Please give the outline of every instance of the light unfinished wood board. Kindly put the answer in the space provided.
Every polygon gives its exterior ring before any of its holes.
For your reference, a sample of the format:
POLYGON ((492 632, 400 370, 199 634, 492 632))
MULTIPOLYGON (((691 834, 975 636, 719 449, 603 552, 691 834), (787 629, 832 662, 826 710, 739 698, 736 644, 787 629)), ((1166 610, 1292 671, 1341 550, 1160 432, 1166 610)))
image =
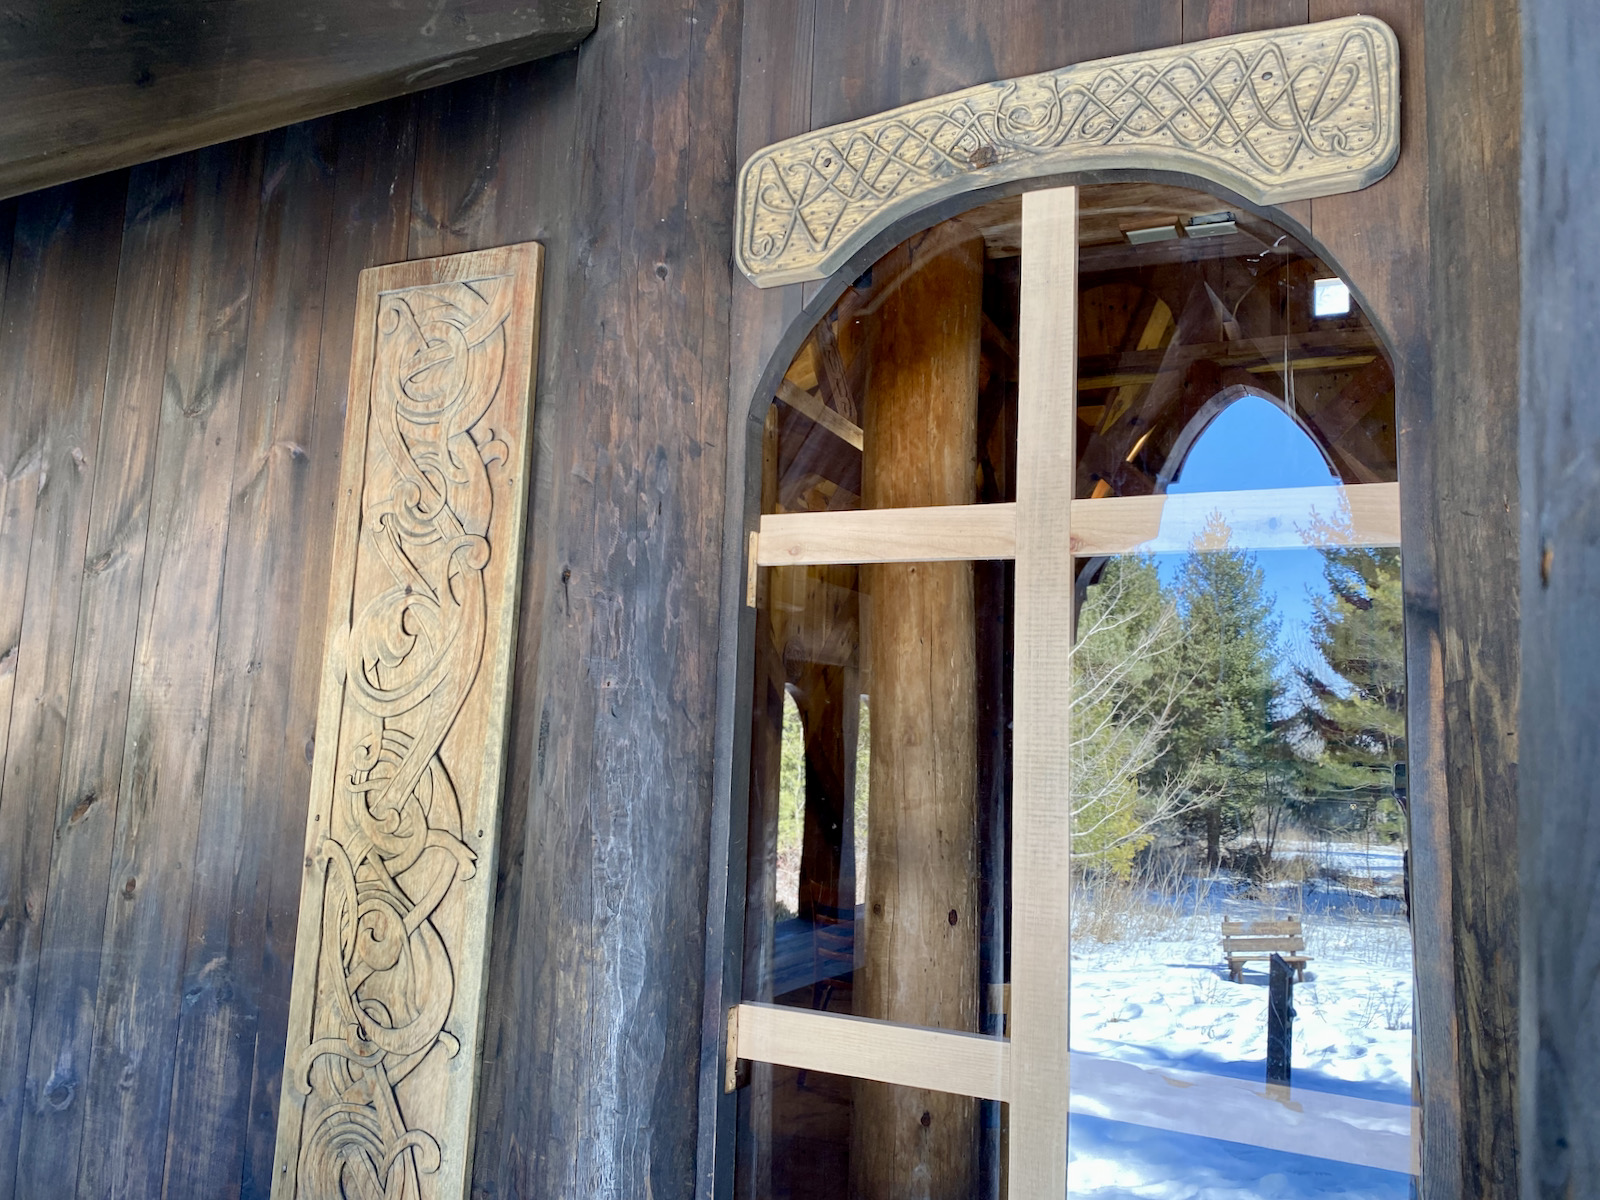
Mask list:
POLYGON ((527 244, 365 270, 359 289, 298 935, 273 1190, 274 1200, 334 1200, 352 1194, 439 1198, 463 1197, 469 1182, 503 756, 522 554, 542 250, 527 244))
POLYGON ((1127 553, 1180 553, 1196 550, 1245 549, 1254 550, 1342 546, 1397 547, 1401 544, 1399 484, 1382 484, 1251 490, 1077 500, 1072 505, 1071 552, 1080 557, 1127 553), (1228 525, 1226 539, 1212 536, 1205 526, 1214 513, 1228 525))
POLYGON ((1013 1047, 1008 1179, 1011 1200, 1057 1200, 1066 1193, 1069 1067, 1068 1042, 1070 904, 1070 752, 1073 556, 1070 552, 1076 455, 1075 366, 1077 355, 1077 193, 1074 187, 1029 193, 1024 197, 1019 352, 1015 602, 1011 1035, 1013 1047))
POLYGON ((850 511, 764 515, 761 519, 756 560, 759 566, 820 565, 834 563, 879 563, 1003 559, 1015 557, 1015 504, 869 509, 850 511))
MULTIPOLYGON (((1416 1107, 1181 1070, 1147 1067, 1088 1054, 1070 1055, 1070 1111, 1119 1122, 1404 1173, 1417 1171, 1416 1107)), ((1007 1101, 1011 1098, 1011 1047, 1007 1039, 883 1022, 781 1005, 744 1003, 729 1010, 728 1088, 735 1086, 734 1064, 740 1059, 1007 1101)))
POLYGON ((780 1005, 744 1003, 733 1009, 730 1024, 731 1057, 757 1062, 766 1062, 910 1087, 998 1100, 1009 1098, 1009 1045, 1005 1038, 900 1024, 780 1005))
MULTIPOLYGON (((1396 483, 1073 500, 1071 508, 1070 552, 1079 558, 1116 554, 1343 546, 1400 546, 1400 491, 1396 483), (1218 513, 1229 526, 1226 540, 1201 536, 1210 515, 1218 513)), ((1017 549, 1017 504, 982 505, 778 514, 762 516, 754 560, 758 566, 781 566, 1016 558, 1017 549)))

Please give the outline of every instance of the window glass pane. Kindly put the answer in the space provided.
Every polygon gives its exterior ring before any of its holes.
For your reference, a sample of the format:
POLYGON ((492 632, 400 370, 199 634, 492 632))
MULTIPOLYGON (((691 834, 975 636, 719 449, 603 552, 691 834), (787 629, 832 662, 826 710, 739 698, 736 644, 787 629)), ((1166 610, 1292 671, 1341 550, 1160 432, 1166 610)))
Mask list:
MULTIPOLYGON (((1403 643, 1398 550, 1316 546, 1319 533, 1345 519, 1336 509, 1306 527, 1307 549, 1249 550, 1233 542, 1223 513, 1214 509, 1186 554, 1126 556, 1086 564, 1075 669, 1074 858, 1079 871, 1074 905, 1071 1025, 1075 1067, 1070 1186, 1072 1196, 1191 1195, 1408 1197, 1406 1147, 1413 1077, 1412 943, 1408 920, 1403 643), (1310 1156, 1258 1144, 1260 1132, 1209 1097, 1244 1080, 1270 1106, 1273 1078, 1287 1079, 1283 1101, 1316 1106, 1321 1095, 1372 1103, 1363 1113, 1383 1138, 1356 1130, 1345 1141, 1310 1128, 1296 1145, 1310 1156), (1270 955, 1276 949, 1292 982, 1288 1054, 1272 1053, 1270 955), (1175 1126, 1151 1127, 1147 1098, 1163 1073, 1193 1094, 1175 1126), (1317 1154, 1371 1155, 1367 1165, 1317 1158, 1317 1154), (1147 1069, 1118 1076, 1122 1063, 1147 1069)), ((1266 406, 1233 422, 1221 417, 1193 450, 1223 466, 1256 443, 1280 413, 1266 406)))
POLYGON ((1012 565, 1004 562, 770 568, 763 571, 758 591, 756 701, 753 713, 744 998, 966 1032, 1002 1032, 1007 952, 1007 837, 1010 779, 1012 565))
POLYGON ((735 1196, 740 1200, 835 1200, 924 1196, 948 1200, 1003 1200, 1002 1135, 1003 1104, 767 1064, 751 1064, 751 1078, 739 1095, 735 1196))
MULTIPOLYGON (((1011 564, 995 561, 763 568, 758 582, 744 998, 969 1032, 1000 1031, 1005 980, 1006 844, 1009 768, 1011 564)), ((823 512, 1001 502, 1014 499, 1018 270, 1014 232, 1020 203, 1014 199, 918 234, 866 271, 801 347, 766 417, 763 462, 762 512, 823 512)))
POLYGON ((1019 261, 1014 243, 1020 203, 1013 199, 937 226, 894 249, 859 278, 807 338, 781 381, 769 419, 763 512, 825 511, 998 502, 1014 488, 1016 356, 1019 261))
MULTIPOLYGON (((1070 1019, 1073 1053, 1070 1193, 1075 1196, 1402 1196, 1408 1194, 1413 1069, 1399 550, 1346 548, 1357 505, 1366 538, 1387 492, 1345 495, 1337 486, 1395 481, 1394 384, 1384 351, 1354 298, 1338 313, 1336 276, 1303 245, 1213 198, 1162 184, 1082 188, 1078 496, 1168 496, 1146 553, 1077 561, 1074 603, 1080 636, 1072 670, 1073 947, 1070 1019), (1268 1029, 1271 952, 1293 980, 1290 1037, 1268 1029), (1282 489, 1248 504, 1228 493, 1282 489)), ((1011 973, 1011 759, 1015 569, 1010 561, 763 567, 756 578, 743 999, 971 1033, 1006 1034, 1011 973)), ((763 514, 971 505, 1015 501, 1020 202, 1013 196, 917 235, 866 271, 801 346, 765 419, 761 503, 763 514)), ((936 1196, 994 1198, 1004 1192, 1002 1106, 752 1062, 739 1093, 739 1196, 891 1196, 918 1169, 936 1196)))
MULTIPOLYGON (((1162 185, 1107 185, 1083 188, 1080 246, 1079 497, 1157 494, 1203 465, 1187 453, 1201 433, 1241 395, 1275 404, 1310 436, 1303 448, 1323 461, 1318 482, 1373 483, 1397 479, 1393 375, 1375 330, 1334 273, 1296 239, 1253 215, 1199 192, 1162 185), (1166 237, 1147 241, 1152 229, 1165 231, 1166 237)), ((1262 445, 1258 471, 1204 484, 1206 490, 1280 487, 1268 445, 1262 445)))

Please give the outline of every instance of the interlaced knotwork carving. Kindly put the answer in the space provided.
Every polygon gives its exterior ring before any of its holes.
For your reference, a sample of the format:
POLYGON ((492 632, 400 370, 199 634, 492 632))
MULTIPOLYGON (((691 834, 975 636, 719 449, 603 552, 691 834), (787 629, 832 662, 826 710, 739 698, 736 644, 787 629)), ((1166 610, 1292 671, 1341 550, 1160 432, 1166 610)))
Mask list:
POLYGON ((341 509, 342 522, 359 506, 359 535, 349 540, 354 561, 333 571, 348 625, 332 639, 328 668, 340 688, 335 708, 325 693, 318 735, 335 741, 324 783, 312 797, 313 820, 291 1034, 279 1158, 282 1195, 311 1200, 417 1200, 462 1192, 473 1071, 451 1061, 475 1045, 484 958, 483 895, 463 895, 492 836, 505 697, 489 665, 508 652, 520 519, 520 455, 497 433, 497 424, 520 446, 526 436, 526 387, 507 386, 509 357, 526 380, 531 337, 507 331, 519 301, 526 316, 531 281, 511 273, 376 292, 372 296, 370 404, 353 397, 346 449, 360 455, 359 493, 341 509))
POLYGON ((1382 177, 1398 153, 1397 56, 1393 34, 1380 20, 1356 17, 1293 29, 1234 37, 1096 62, 973 88, 780 143, 751 157, 740 178, 738 246, 740 266, 761 286, 824 277, 893 220, 944 196, 1025 177, 1119 166, 1177 170, 1204 176, 1263 204, 1356 189, 1382 177))

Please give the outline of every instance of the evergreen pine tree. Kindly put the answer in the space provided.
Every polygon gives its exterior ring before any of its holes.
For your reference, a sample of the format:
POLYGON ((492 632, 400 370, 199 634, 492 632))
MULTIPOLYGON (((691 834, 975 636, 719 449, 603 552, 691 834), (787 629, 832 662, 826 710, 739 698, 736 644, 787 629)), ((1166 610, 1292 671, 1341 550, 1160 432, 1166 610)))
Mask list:
MULTIPOLYGON (((1397 806, 1396 769, 1405 763, 1405 675, 1400 557, 1397 549, 1328 545, 1320 550, 1328 593, 1315 599, 1310 639, 1323 668, 1297 671, 1305 699, 1296 716, 1301 736, 1321 748, 1306 780, 1311 797, 1351 816, 1359 824, 1373 823, 1386 835, 1397 837, 1403 832, 1403 814, 1397 806)), ((1349 516, 1345 514, 1318 522, 1312 533, 1329 543, 1349 516)))
POLYGON ((1223 827, 1240 827, 1264 800, 1281 799, 1273 788, 1283 785, 1270 768, 1281 765, 1283 745, 1272 714, 1279 695, 1277 638, 1280 622, 1263 590, 1264 574, 1254 554, 1231 547, 1231 530, 1219 513, 1212 513, 1177 575, 1176 596, 1182 623, 1182 676, 1190 682, 1176 705, 1169 751, 1164 764, 1167 771, 1188 770, 1206 834, 1208 867, 1218 866, 1223 827))

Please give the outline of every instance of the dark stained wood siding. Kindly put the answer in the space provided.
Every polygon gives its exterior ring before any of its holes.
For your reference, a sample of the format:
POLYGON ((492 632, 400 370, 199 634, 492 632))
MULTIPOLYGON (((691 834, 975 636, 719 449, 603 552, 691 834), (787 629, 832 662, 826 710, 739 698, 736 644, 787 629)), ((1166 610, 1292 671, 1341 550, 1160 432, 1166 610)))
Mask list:
POLYGON ((1596 984, 1600 979, 1600 845, 1596 839, 1596 780, 1600 778, 1600 741, 1595 732, 1600 690, 1600 407, 1595 401, 1590 348, 1600 342, 1600 244, 1593 233, 1600 196, 1600 76, 1593 68, 1600 52, 1600 28, 1591 15, 1558 0, 1528 0, 1524 7, 1522 282, 1521 307, 1522 690, 1519 783, 1522 795, 1523 1030, 1533 1043, 1523 1048, 1523 1192, 1529 1199, 1600 1195, 1600 1095, 1593 1083, 1600 1045, 1596 984))
POLYGON ((1427 442, 1433 453, 1430 502, 1441 647, 1442 769, 1449 824, 1450 932, 1454 951, 1457 1079, 1462 1137, 1458 1184, 1448 1194, 1486 1198, 1518 1195, 1519 937, 1517 839, 1520 628, 1518 430, 1519 199, 1521 68, 1519 13, 1514 0, 1466 0, 1457 4, 1426 6, 1427 30, 1431 340, 1433 391, 1427 442))
POLYGON ((269 1191, 356 274, 364 266, 538 238, 548 247, 531 500, 475 1169, 478 1196, 688 1196, 712 1187, 719 1111, 722 1008, 740 937, 721 917, 744 886, 732 787, 743 775, 737 720, 749 670, 739 659, 743 532, 760 427, 743 419, 772 356, 821 287, 756 292, 729 267, 735 166, 769 141, 968 84, 1146 47, 1368 10, 1399 30, 1406 80, 1406 146, 1394 174, 1365 193, 1290 206, 1284 212, 1344 267, 1395 350, 1403 422, 1412 678, 1431 681, 1412 713, 1413 787, 1432 801, 1417 817, 1421 999, 1429 1197, 1502 1194, 1515 1061, 1515 913, 1505 820, 1515 754, 1515 574, 1515 433, 1508 419, 1515 354, 1493 327, 1506 316, 1504 229, 1515 230, 1514 164, 1484 193, 1472 180, 1507 169, 1500 74, 1483 75, 1492 0, 1424 29, 1414 0, 1069 0, 974 5, 954 0, 775 0, 760 4, 618 1, 578 51, 476 80, 0 204, 0 1197, 265 1196, 269 1191), (1423 104, 1423 62, 1454 109, 1447 119, 1423 104))
POLYGON ((592 42, 549 61, 0 204, 0 967, 0 1197, 265 1197, 271 1176, 354 295, 359 270, 374 264, 538 238, 549 248, 530 537, 514 706, 476 1190, 483 1195, 688 1195, 692 1189, 711 756, 727 377, 737 21, 716 4, 615 5, 592 42))

